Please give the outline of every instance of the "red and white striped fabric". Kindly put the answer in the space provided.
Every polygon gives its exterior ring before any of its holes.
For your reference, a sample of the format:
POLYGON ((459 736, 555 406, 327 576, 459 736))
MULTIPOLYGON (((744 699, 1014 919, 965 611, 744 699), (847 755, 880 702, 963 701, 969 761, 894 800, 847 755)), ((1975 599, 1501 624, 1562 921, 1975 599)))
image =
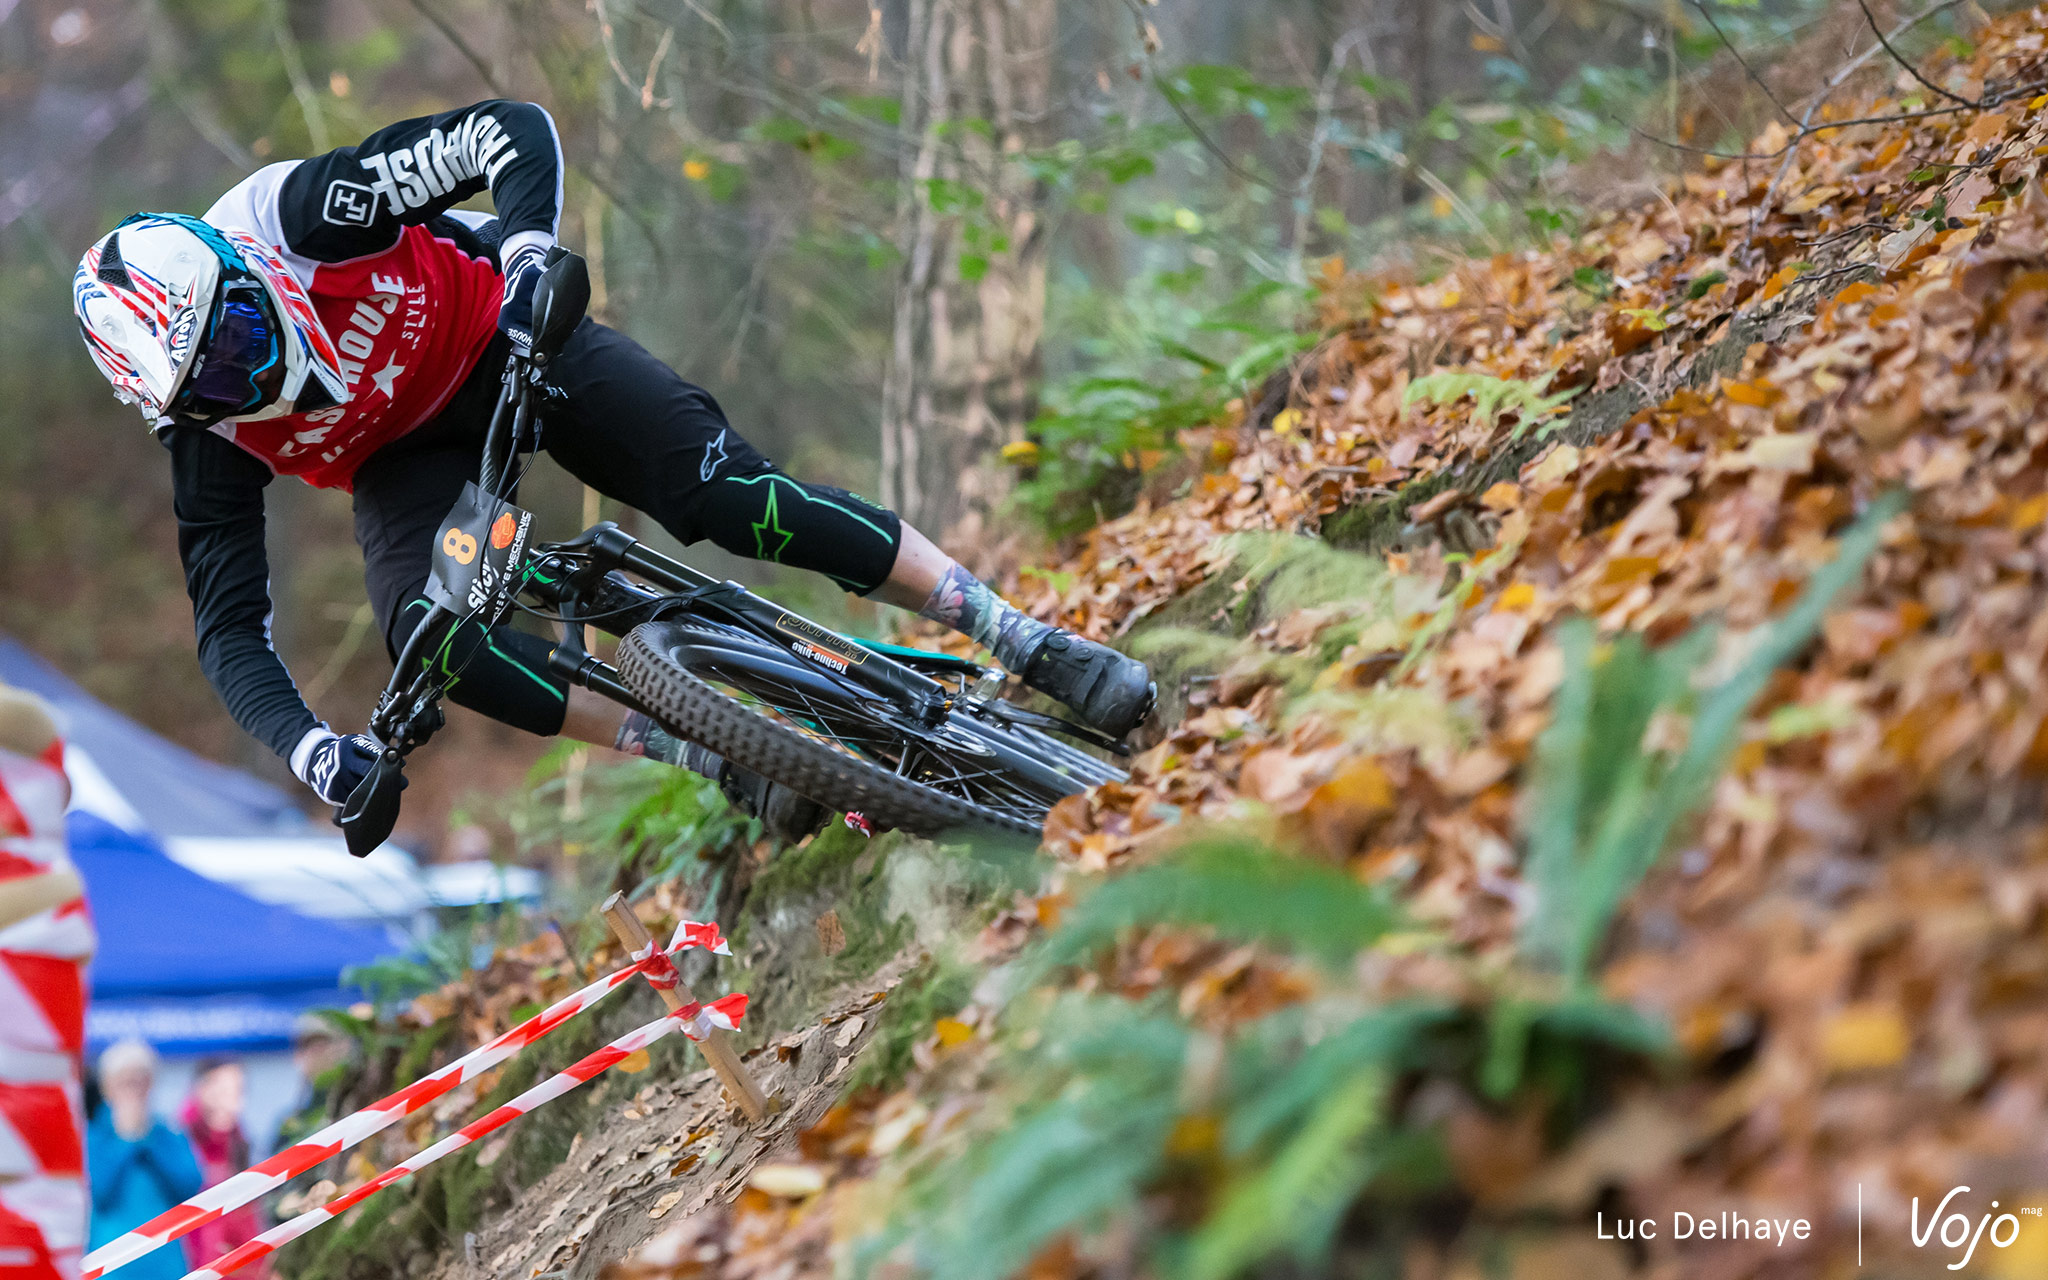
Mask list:
POLYGON ((468 1054, 366 1108, 341 1119, 261 1163, 214 1186, 94 1251, 85 1261, 84 1280, 93 1280, 277 1188, 335 1155, 349 1149, 511 1057, 589 1007, 634 976, 644 972, 651 981, 676 971, 667 953, 632 956, 634 963, 583 988, 468 1054))
POLYGON ((670 957, 687 949, 704 949, 718 955, 730 956, 731 952, 716 923, 703 923, 684 920, 679 925, 666 952, 657 953, 652 939, 639 951, 632 954, 631 959, 645 967, 645 975, 649 985, 659 990, 674 990, 681 982, 681 975, 670 957))
POLYGON ((707 1006, 690 1004, 623 1036, 403 1162, 328 1202, 273 1228, 204 1267, 188 1273, 183 1280, 218 1280, 347 1211, 371 1196, 445 1156, 472 1143, 547 1102, 560 1097, 638 1051, 677 1031, 699 1040, 713 1027, 736 1029, 745 1010, 745 995, 725 996, 707 1006))
POLYGON ((680 951, 692 948, 704 949, 716 955, 731 956, 731 951, 716 922, 699 922, 684 920, 679 925, 667 949, 671 956, 680 951))
POLYGON ((11 882, 18 895, 15 909, 0 912, 0 1275, 12 1280, 74 1280, 79 1275, 89 1209, 84 1176, 81 1078, 85 998, 85 972, 97 939, 66 851, 63 815, 69 796, 59 743, 34 759, 0 749, 0 900, 11 882))
POLYGON ((681 1030, 690 1040, 702 1042, 715 1030, 737 1031, 749 998, 743 993, 734 993, 718 998, 707 1005, 692 1001, 674 1011, 672 1016, 685 1020, 681 1030))
POLYGON ((82 1177, 42 1178, 0 1182, 0 1276, 12 1280, 75 1280, 84 1246, 89 1210, 88 1194, 82 1177))

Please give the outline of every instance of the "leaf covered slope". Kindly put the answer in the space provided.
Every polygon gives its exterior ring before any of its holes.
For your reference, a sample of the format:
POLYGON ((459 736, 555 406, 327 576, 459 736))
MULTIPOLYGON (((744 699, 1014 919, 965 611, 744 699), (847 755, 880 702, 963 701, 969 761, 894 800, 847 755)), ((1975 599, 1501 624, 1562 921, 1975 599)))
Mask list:
MULTIPOLYGON (((2048 819, 2048 667, 2048 9, 1986 26, 1969 61, 1927 71, 1945 97, 1906 78, 1823 105, 1805 137, 1773 125, 1738 159, 1711 160, 1568 246, 1465 262, 1427 284, 1330 272, 1323 298, 1330 336, 1300 365, 1284 411, 1183 436, 1200 467, 1185 493, 1096 528, 1072 562, 1039 578, 1038 612, 1160 656, 1178 719, 1120 785, 1067 801, 1047 825, 1056 885, 994 920, 969 955, 998 962, 1067 917, 1022 971, 1078 999, 1031 1022, 991 988, 933 1027, 904 1090, 856 1096, 804 1142, 825 1191, 751 1197, 624 1275, 765 1274, 781 1231, 830 1223, 842 1261, 879 1257, 940 1272, 1028 1245, 1034 1274, 1236 1273, 1278 1249, 1259 1206, 1310 1205, 1318 1239, 1354 1242, 1397 1230, 1372 1218, 1370 1195, 1426 1185, 1407 1274, 1443 1275, 1505 1240, 1530 1256, 1529 1275, 1617 1275, 1637 1258, 1589 1239, 1596 1207, 1658 1218, 1728 1208, 1811 1220, 1810 1241, 1650 1254, 1670 1275, 1811 1276, 1855 1253, 1858 1188, 1871 1250, 1906 1257, 1908 1205, 1967 1183, 1984 1202, 2040 1203, 2048 1176, 2048 819), (1769 629, 1892 490, 1903 509, 1873 516, 1862 571, 1738 722, 1726 768, 1616 920, 1548 949, 1530 933, 1570 882, 1532 851, 1561 844, 1537 759, 1572 759, 1589 777, 1683 747, 1711 713, 1687 691, 1729 687, 1788 634, 1769 629), (1292 1144, 1269 1096, 1262 1128, 1232 1098, 1234 1064, 1288 1012, 1335 1003, 1416 1014, 1421 1023, 1350 1041, 1369 1074, 1338 1077, 1292 1144), (1564 1087, 1521 1072, 1503 1024, 1570 1007, 1570 970, 1583 965, 1602 1004, 1663 1028, 1664 1068, 1616 1066, 1564 1087), (1245 830, 1313 867, 1268 894, 1204 840, 1245 830), (970 1248, 945 1207, 918 1209, 920 1160, 989 1212, 970 1248), (1400 1057, 1401 1036, 1452 1046, 1468 1014, 1488 1048, 1469 1070, 1400 1057), (1576 697, 1581 724, 1635 726, 1611 759, 1546 738, 1576 697), (1231 911, 1260 895, 1300 907, 1312 937, 1266 936, 1231 911), (960 1149, 1004 1129, 1045 1138, 1031 1153, 1068 1199, 1033 1192, 1003 1143, 960 1149), (1391 1175, 1397 1136, 1431 1134, 1435 1172, 1391 1175), (1054 1123, 1092 1115, 1116 1130, 1114 1153, 1071 1127, 1063 1167, 1054 1123), (1078 1031, 1106 997, 1122 1001, 1125 1030, 1078 1031)), ((1986 1265, 2037 1275, 2048 1227, 1986 1265)), ((1626 877, 1584 884, 1589 899, 1632 887, 1659 849, 1626 877)), ((1595 1038, 1641 1046, 1618 1022, 1595 1038)))

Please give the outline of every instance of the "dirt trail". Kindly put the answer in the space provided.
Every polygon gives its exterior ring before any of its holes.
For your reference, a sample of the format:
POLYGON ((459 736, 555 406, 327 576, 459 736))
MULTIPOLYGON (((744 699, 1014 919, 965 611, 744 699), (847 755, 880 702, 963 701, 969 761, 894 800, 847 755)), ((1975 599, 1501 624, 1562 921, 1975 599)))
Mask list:
POLYGON ((798 1135, 818 1121, 843 1091, 846 1076, 874 1034, 879 1008, 911 964, 905 958, 886 966, 871 982, 833 1002, 821 1020, 773 1040, 743 1057, 765 1090, 784 1105, 763 1126, 750 1126, 725 1097, 709 1068, 672 1080, 654 1079, 595 1118, 576 1139, 566 1160, 473 1232, 429 1274, 436 1280, 551 1276, 563 1280, 587 1280, 656 1233, 699 1211, 732 1201, 757 1167, 793 1150, 798 1135))

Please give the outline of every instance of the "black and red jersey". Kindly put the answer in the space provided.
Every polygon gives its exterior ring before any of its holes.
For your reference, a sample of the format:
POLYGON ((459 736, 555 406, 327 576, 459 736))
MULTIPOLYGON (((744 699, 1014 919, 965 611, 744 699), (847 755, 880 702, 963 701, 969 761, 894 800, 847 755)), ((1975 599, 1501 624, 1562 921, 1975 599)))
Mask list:
POLYGON ((273 247, 306 290, 335 349, 350 394, 347 403, 312 412, 228 420, 211 428, 265 464, 273 473, 297 476, 316 486, 347 488, 356 466, 378 448, 430 419, 460 384, 495 329, 501 294, 496 253, 447 214, 453 206, 488 189, 496 207, 496 241, 515 247, 523 238, 553 244, 562 202, 560 149, 549 116, 535 105, 496 101, 388 126, 360 143, 315 158, 268 165, 228 192, 203 216, 216 227, 244 230, 273 247))

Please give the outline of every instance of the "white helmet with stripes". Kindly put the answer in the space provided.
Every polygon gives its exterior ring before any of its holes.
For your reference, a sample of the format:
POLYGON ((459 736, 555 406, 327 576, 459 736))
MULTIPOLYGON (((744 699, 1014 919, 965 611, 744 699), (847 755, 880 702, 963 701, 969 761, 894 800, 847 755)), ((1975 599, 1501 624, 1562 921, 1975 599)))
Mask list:
POLYGON ((152 428, 176 411, 200 418, 259 418, 346 402, 348 395, 339 359, 304 290, 274 249, 241 231, 220 229, 184 214, 144 213, 128 218, 86 252, 74 276, 74 308, 94 362, 124 402, 137 404, 152 428))

